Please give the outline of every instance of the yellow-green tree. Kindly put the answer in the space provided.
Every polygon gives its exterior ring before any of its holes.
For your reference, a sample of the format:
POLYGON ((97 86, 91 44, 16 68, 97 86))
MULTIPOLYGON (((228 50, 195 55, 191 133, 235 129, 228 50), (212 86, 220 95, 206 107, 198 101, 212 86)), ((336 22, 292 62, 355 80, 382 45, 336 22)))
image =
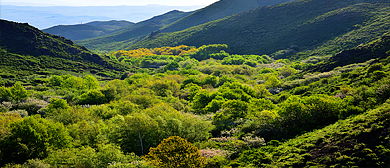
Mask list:
POLYGON ((266 88, 275 88, 279 86, 280 86, 281 82, 279 80, 276 76, 273 75, 269 77, 265 83, 266 88))
POLYGON ((201 156, 199 149, 186 140, 178 136, 172 136, 166 139, 165 139, 155 148, 150 148, 148 155, 144 156, 144 159, 151 165, 158 167, 171 168, 171 167, 180 168, 195 168, 204 167, 206 163, 206 159, 201 156))
POLYGON ((11 87, 10 91, 13 98, 14 99, 19 101, 22 100, 26 99, 28 96, 27 90, 22 86, 20 82, 16 82, 13 87, 11 87))

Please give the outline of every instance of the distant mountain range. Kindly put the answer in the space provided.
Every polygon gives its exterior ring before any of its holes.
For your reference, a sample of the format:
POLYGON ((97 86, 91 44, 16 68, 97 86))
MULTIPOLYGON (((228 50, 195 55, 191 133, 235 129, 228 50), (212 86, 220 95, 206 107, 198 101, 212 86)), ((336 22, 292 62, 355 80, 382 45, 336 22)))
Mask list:
POLYGON ((322 57, 336 54, 341 51, 353 48, 357 46, 379 38, 390 29, 390 2, 386 0, 346 0, 342 1, 334 0, 280 0, 276 1, 264 0, 221 0, 204 8, 191 12, 185 12, 174 10, 137 23, 133 23, 122 21, 98 22, 66 26, 56 26, 43 31, 74 40, 78 44, 94 51, 103 51, 107 52, 119 50, 127 50, 139 48, 152 48, 156 47, 185 45, 198 47, 207 44, 227 44, 232 53, 245 54, 268 54, 276 58, 289 58, 297 60, 315 56, 322 57))
POLYGON ((113 32, 108 35, 85 40, 77 41, 75 42, 93 50, 99 50, 110 51, 122 49, 127 47, 131 44, 133 44, 137 42, 143 38, 151 33, 158 33, 158 30, 184 17, 189 15, 194 12, 184 12, 176 10, 169 12, 135 24, 130 26, 119 29, 113 32))
POLYGON ((245 11, 259 7, 273 5, 285 2, 293 1, 291 0, 220 0, 204 8, 197 10, 193 12, 188 12, 184 14, 177 15, 173 21, 173 19, 169 20, 170 22, 165 21, 164 24, 159 24, 159 26, 155 26, 156 24, 155 18, 166 17, 167 14, 170 14, 168 15, 177 14, 177 11, 172 11, 168 13, 153 18, 145 21, 139 24, 145 25, 148 27, 154 27, 151 29, 134 29, 131 27, 128 28, 129 30, 121 32, 122 33, 116 33, 116 36, 120 36, 123 40, 113 40, 112 35, 103 36, 98 39, 79 41, 75 42, 94 50, 104 50, 109 51, 127 48, 129 46, 133 44, 139 40, 143 38, 150 33, 154 34, 162 32, 169 32, 183 30, 187 28, 212 21, 233 15, 245 11), (132 35, 128 36, 128 31, 130 31, 132 35), (149 32, 145 31, 148 30, 149 32))
POLYGON ((71 40, 81 40, 106 35, 115 31, 122 28, 134 25, 134 23, 126 21, 119 21, 113 20, 111 21, 98 21, 90 22, 85 24, 69 25, 60 25, 45 29, 42 31, 52 34, 59 35, 71 40))
POLYGON ((58 25, 69 25, 80 24, 95 21, 124 20, 132 22, 139 22, 167 12, 172 10, 191 11, 201 8, 201 6, 171 6, 157 5, 135 6, 83 6, 79 7, 75 6, 23 6, 1 5, 1 18, 7 20, 18 22, 26 22, 40 29, 44 29, 58 25))

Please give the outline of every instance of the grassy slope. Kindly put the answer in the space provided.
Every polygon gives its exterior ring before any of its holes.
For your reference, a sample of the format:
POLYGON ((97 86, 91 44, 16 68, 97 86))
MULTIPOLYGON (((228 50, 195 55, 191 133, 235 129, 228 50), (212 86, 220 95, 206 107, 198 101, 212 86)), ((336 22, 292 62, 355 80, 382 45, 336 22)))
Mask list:
POLYGON ((27 24, 23 24, 2 20, 0 20, 1 30, 1 38, 0 42, 1 56, 1 66, 2 72, 7 72, 19 74, 29 74, 39 70, 44 70, 47 68, 61 69, 81 72, 88 69, 103 70, 120 70, 131 69, 131 67, 114 62, 106 57, 100 56, 92 53, 83 47, 75 44, 71 41, 58 36, 47 34, 27 24))
POLYGON ((298 166, 300 167, 313 165, 322 166, 338 166, 342 165, 347 166, 371 166, 386 167, 390 166, 388 155, 390 140, 390 106, 389 101, 378 108, 368 112, 345 120, 341 120, 334 124, 321 129, 294 138, 273 149, 268 153, 272 159, 269 164, 263 164, 263 166, 270 167, 281 167, 298 166))
POLYGON ((111 33, 108 35, 100 37, 89 39, 78 41, 75 42, 86 47, 92 50, 101 50, 110 51, 122 49, 136 42, 145 36, 152 32, 156 31, 161 28, 175 21, 192 13, 193 12, 183 12, 175 10, 152 18, 135 24, 129 27, 121 29, 111 33))
POLYGON ((362 45, 349 50, 345 50, 337 54, 322 62, 317 64, 309 69, 310 72, 325 72, 330 71, 337 67, 342 67, 351 64, 358 63, 362 63, 367 61, 371 59, 380 59, 384 58, 388 56, 390 51, 390 32, 385 34, 379 39, 373 41, 366 45, 362 45))
MULTIPOLYGON (((223 43, 228 44, 234 53, 251 54, 270 54, 280 50, 287 49, 292 45, 296 45, 302 50, 312 49, 325 43, 349 33, 358 32, 354 38, 359 39, 364 37, 368 32, 367 27, 379 29, 383 32, 371 35, 378 38, 377 34, 381 35, 389 29, 386 20, 377 20, 384 15, 388 15, 388 11, 387 4, 371 5, 367 4, 355 5, 357 1, 350 0, 342 1, 331 0, 327 1, 317 0, 303 0, 269 7, 263 7, 226 18, 194 27, 181 31, 170 33, 163 33, 148 37, 133 45, 129 49, 144 47, 150 48, 164 46, 173 46, 183 44, 188 45, 199 46, 204 44, 223 43), (361 27, 356 27, 356 25, 361 25, 361 27)), ((362 41, 347 41, 352 44, 345 47, 356 46, 362 41)), ((371 1, 367 0, 364 2, 382 2, 373 0, 371 1)))
POLYGON ((292 0, 220 0, 206 7, 196 11, 192 14, 177 21, 161 29, 161 32, 173 32, 183 30, 195 26, 226 17, 246 11, 257 8, 257 7, 268 6, 282 3, 287 2, 292 0))
POLYGON ((81 40, 106 35, 112 32, 121 28, 130 26, 134 24, 134 23, 129 22, 125 21, 107 21, 105 22, 92 22, 84 24, 72 25, 61 25, 55 26, 47 29, 41 30, 44 31, 44 32, 64 37, 71 40, 81 40))

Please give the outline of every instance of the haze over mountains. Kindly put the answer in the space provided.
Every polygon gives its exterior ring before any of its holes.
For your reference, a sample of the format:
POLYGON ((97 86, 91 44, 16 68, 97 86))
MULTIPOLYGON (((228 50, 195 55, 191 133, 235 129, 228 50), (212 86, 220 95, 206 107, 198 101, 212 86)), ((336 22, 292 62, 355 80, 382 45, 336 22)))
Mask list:
POLYGON ((137 22, 145 20, 157 15, 159 15, 167 12, 173 10, 192 11, 200 8, 202 6, 173 6, 157 5, 135 6, 61 6, 14 6, 1 4, 1 18, 3 19, 21 22, 26 22, 40 29, 44 29, 58 25, 71 25, 95 21, 126 20, 132 22, 137 22))
MULTIPOLYGON (((221 0, 210 5, 204 8, 197 10, 192 13, 188 13, 188 17, 187 15, 176 16, 176 20, 170 20, 173 22, 166 22, 158 27, 152 26, 155 28, 149 30, 148 34, 154 31, 159 30, 158 32, 165 32, 182 30, 190 27, 205 23, 211 21, 237 14, 241 12, 260 7, 278 4, 284 2, 288 2, 292 0, 279 0, 275 1, 263 0, 221 0)), ((123 47, 117 47, 120 46, 126 46, 133 44, 144 37, 146 32, 142 28, 142 33, 138 33, 131 28, 128 30, 133 32, 131 36, 127 36, 126 30, 120 33, 112 33, 116 36, 120 36, 123 40, 108 40, 113 38, 110 36, 94 39, 77 42, 80 44, 83 45, 93 50, 99 48, 99 49, 111 51, 112 50, 123 49, 123 47), (107 43, 111 44, 107 47, 101 47, 107 43), (136 40, 132 38, 137 37, 136 40), (103 44, 102 41, 106 42, 103 44)), ((143 24, 151 23, 155 24, 152 17, 152 19, 144 21, 143 24)), ((162 17, 165 17, 163 13, 162 17)))
MULTIPOLYGON (((233 15, 231 14, 250 7, 243 5, 225 5, 229 4, 253 4, 257 2, 269 2, 248 0, 243 1, 233 0, 222 0, 197 11, 185 17, 177 16, 177 21, 171 23, 155 26, 147 32, 142 29, 142 34, 135 29, 129 27, 129 29, 92 39, 87 39, 75 42, 93 50, 113 51, 122 49, 151 48, 155 47, 185 45, 200 47, 202 45, 219 43, 228 44, 234 53, 247 54, 272 54, 279 58, 291 55, 306 55, 302 57, 318 54, 323 56, 337 53, 343 49, 355 47, 360 44, 377 38, 388 30, 390 19, 387 14, 389 8, 387 0, 347 0, 343 1, 331 0, 326 1, 316 0, 304 0, 285 3, 273 6, 265 6, 257 8, 253 5, 254 9, 233 15), (209 22, 211 18, 217 19, 223 17, 222 19, 209 22), (199 25, 193 26, 196 22, 199 25)), ((151 19, 143 22, 143 24, 156 23, 151 19)), ((263 5, 265 3, 257 3, 263 5)))

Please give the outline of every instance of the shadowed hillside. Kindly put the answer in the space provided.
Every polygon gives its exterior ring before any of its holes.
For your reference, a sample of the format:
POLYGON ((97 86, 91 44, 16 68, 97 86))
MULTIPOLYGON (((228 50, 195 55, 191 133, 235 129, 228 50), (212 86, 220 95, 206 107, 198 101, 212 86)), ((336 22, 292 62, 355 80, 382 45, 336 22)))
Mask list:
POLYGON ((111 21, 100 21, 90 22, 85 24, 71 25, 61 25, 55 26, 47 29, 41 30, 44 31, 44 32, 64 37, 71 40, 80 40, 97 37, 99 36, 103 36, 113 32, 119 29, 133 25, 135 24, 127 21, 117 21, 113 20, 111 21))
POLYGON ((24 24, 1 20, 0 21, 1 32, 0 36, 1 62, 3 72, 12 72, 16 70, 19 73, 33 73, 34 71, 43 70, 47 68, 70 70, 78 72, 94 69, 98 71, 104 69, 119 70, 130 69, 130 67, 128 66, 116 63, 107 58, 92 53, 84 47, 75 44, 71 41, 61 37, 45 33, 25 23, 24 24))

